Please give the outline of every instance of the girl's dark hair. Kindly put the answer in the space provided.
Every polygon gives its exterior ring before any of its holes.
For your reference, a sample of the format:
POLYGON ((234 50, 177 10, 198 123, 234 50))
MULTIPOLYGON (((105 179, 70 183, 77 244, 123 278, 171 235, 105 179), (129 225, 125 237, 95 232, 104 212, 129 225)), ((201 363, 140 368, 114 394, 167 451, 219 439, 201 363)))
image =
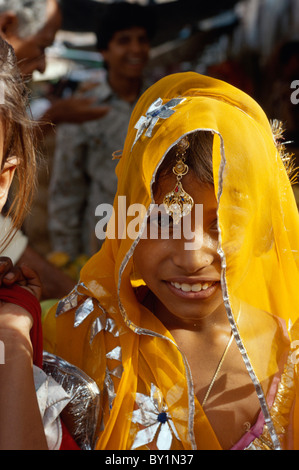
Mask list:
POLYGON ((34 139, 35 134, 33 121, 28 117, 28 93, 20 74, 13 48, 0 36, 0 115, 3 123, 4 141, 2 171, 6 162, 12 157, 16 157, 18 162, 16 169, 16 185, 12 193, 7 215, 11 216, 12 222, 12 228, 2 242, 1 247, 8 244, 16 230, 20 228, 24 219, 25 215, 30 204, 35 186, 36 164, 36 159, 34 139))
POLYGON ((172 169, 176 162, 178 152, 180 153, 184 152, 187 144, 188 147, 185 154, 185 163, 189 166, 189 170, 192 170, 200 182, 204 184, 214 184, 213 173, 212 153, 213 145, 213 133, 210 131, 198 131, 191 133, 181 139, 166 155, 158 170, 153 189, 154 194, 158 188, 159 180, 164 177, 168 176, 172 173, 172 169))

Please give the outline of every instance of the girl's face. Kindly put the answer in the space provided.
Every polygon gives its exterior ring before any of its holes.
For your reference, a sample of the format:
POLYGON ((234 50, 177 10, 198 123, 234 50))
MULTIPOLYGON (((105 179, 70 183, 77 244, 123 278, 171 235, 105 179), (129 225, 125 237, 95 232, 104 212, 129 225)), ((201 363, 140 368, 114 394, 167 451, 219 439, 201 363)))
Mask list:
POLYGON ((5 127, 2 119, 0 117, 0 213, 5 205, 7 199, 8 193, 12 180, 17 164, 17 157, 12 157, 3 164, 3 160, 4 156, 3 154, 4 150, 5 134, 5 127))
MULTIPOLYGON (((218 242, 217 217, 217 203, 212 185, 202 185, 191 171, 182 178, 183 189, 194 199, 194 206, 189 217, 189 226, 186 222, 186 216, 181 219, 181 238, 176 238, 176 227, 169 227, 169 239, 155 238, 142 238, 137 245, 134 254, 134 267, 157 299, 154 312, 167 327, 177 327, 198 322, 219 311, 224 312, 224 307, 220 282, 221 263, 217 252, 218 242), (190 230, 184 232, 185 224, 190 227, 193 235, 190 239, 190 230), (194 244, 191 250, 190 243, 194 244), (202 215, 199 214, 202 207, 202 215)), ((157 205, 162 204, 164 196, 174 188, 175 183, 174 176, 171 175, 161 179, 155 201, 157 205)), ((158 225, 161 236, 167 223, 167 217, 155 217, 155 208, 149 219, 148 225, 158 225)))

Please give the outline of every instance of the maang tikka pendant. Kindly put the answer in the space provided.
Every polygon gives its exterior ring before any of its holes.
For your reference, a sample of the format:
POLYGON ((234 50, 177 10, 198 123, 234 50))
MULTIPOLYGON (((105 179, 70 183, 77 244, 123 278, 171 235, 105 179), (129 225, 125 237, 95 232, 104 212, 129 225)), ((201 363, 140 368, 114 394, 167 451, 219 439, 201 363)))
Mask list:
POLYGON ((181 181, 182 177, 188 173, 189 169, 188 165, 185 162, 185 154, 189 144, 188 142, 188 146, 184 150, 181 155, 179 151, 177 154, 177 159, 176 164, 173 168, 173 172, 177 178, 177 182, 173 190, 165 195, 163 202, 166 212, 173 218, 173 222, 176 226, 180 220, 184 216, 189 214, 193 208, 194 202, 193 198, 184 190, 181 181))

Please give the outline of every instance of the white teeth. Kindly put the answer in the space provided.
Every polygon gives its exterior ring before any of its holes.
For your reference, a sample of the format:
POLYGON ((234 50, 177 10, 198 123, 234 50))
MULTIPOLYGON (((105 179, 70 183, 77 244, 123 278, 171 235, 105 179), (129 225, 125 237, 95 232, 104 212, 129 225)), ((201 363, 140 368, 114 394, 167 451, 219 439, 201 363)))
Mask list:
POLYGON ((180 288, 185 292, 190 292, 192 290, 192 286, 189 284, 183 283, 180 288))
POLYGON ((178 289, 179 289, 185 292, 191 292, 189 291, 196 292, 200 292, 201 290, 205 290, 213 284, 213 282, 201 284, 202 283, 191 284, 183 283, 181 284, 177 282, 171 282, 172 285, 178 289))
POLYGON ((197 292, 201 291, 202 287, 201 284, 196 284, 192 285, 192 290, 193 292, 197 292))

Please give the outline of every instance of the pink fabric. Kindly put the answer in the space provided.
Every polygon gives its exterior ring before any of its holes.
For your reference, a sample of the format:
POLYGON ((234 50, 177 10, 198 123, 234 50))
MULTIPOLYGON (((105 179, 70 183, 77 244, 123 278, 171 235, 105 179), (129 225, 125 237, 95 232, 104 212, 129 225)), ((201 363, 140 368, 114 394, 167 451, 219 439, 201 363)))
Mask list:
MULTIPOLYGON (((263 431, 265 423, 264 416, 262 411, 260 411, 256 422, 241 438, 230 450, 243 450, 247 448, 256 438, 260 437, 263 431)), ((280 382, 280 374, 274 378, 270 387, 269 392, 267 396, 267 403, 269 408, 271 408, 275 399, 279 382, 280 382)))

